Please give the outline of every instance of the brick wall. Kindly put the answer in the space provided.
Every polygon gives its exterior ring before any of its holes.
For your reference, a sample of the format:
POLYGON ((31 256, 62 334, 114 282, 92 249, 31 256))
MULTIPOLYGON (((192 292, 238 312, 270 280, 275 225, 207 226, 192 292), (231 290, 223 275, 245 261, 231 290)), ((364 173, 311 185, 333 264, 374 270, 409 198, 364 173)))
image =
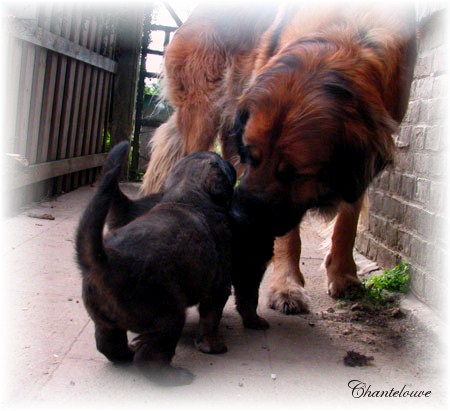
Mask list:
POLYGON ((445 33, 447 21, 445 12, 438 2, 418 10, 419 31, 418 56, 407 114, 394 138, 397 148, 395 165, 381 174, 373 183, 368 191, 370 207, 365 224, 367 229, 359 234, 357 240, 357 249, 386 268, 391 268, 403 260, 411 262, 412 292, 423 301, 434 308, 441 308, 444 295, 440 291, 447 282, 445 278, 445 264, 448 246, 444 231, 447 221, 445 213, 446 201, 446 162, 450 161, 446 151, 447 146, 444 125, 447 107, 445 101, 447 93, 448 76, 446 72, 447 54, 446 37, 445 33))

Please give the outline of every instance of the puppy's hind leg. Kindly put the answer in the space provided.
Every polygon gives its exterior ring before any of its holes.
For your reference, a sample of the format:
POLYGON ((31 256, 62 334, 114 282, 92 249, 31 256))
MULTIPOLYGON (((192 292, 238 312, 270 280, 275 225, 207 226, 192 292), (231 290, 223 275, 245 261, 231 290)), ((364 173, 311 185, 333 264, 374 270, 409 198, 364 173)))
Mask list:
POLYGON ((111 329, 103 327, 95 323, 95 335, 97 350, 107 357, 110 362, 119 363, 132 362, 135 353, 128 347, 128 343, 126 331, 119 329, 111 329))
POLYGON ((180 337, 184 324, 185 318, 184 314, 178 313, 179 314, 159 316, 157 320, 153 322, 150 329, 144 333, 141 333, 133 342, 133 347, 135 350, 134 359, 134 363, 143 374, 159 385, 168 386, 177 386, 190 384, 194 380, 194 375, 187 370, 182 368, 173 367, 170 363, 175 353, 176 346, 180 337))

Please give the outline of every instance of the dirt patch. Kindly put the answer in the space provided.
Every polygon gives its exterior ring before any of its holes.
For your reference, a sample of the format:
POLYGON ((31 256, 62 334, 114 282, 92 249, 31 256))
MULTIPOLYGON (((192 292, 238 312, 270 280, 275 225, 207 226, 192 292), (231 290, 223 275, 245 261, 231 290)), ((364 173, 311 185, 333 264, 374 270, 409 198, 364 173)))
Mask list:
POLYGON ((348 366, 353 367, 360 366, 360 367, 369 365, 374 359, 374 357, 372 356, 366 356, 357 352, 353 351, 348 351, 346 356, 345 356, 343 360, 345 365, 348 366))

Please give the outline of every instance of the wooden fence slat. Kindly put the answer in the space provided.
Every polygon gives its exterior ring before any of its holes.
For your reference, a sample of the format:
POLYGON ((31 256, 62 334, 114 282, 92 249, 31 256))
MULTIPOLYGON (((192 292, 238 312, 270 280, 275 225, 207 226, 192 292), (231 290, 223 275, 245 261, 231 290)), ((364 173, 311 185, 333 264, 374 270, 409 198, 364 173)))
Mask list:
POLYGON ((40 130, 37 157, 37 162, 43 162, 47 161, 48 151, 50 141, 51 123, 53 108, 54 96, 57 68, 57 56, 53 53, 48 53, 47 58, 47 67, 45 79, 43 102, 43 106, 40 124, 40 130))
POLYGON ((22 68, 20 78, 20 83, 18 107, 17 118, 16 136, 15 153, 25 157, 28 138, 28 127, 30 115, 32 89, 35 58, 35 48, 29 44, 25 44, 22 50, 22 68))
POLYGON ((102 72, 103 78, 102 85, 102 92, 100 106, 100 114, 99 112, 97 127, 96 132, 98 136, 97 143, 95 148, 95 152, 98 153, 102 151, 102 149, 106 135, 107 130, 106 129, 106 123, 105 119, 107 110, 106 109, 108 101, 109 81, 109 74, 105 72, 102 72))
POLYGON ((9 31, 17 37, 32 44, 43 47, 55 52, 84 62, 90 65, 115 73, 116 71, 116 63, 115 61, 98 54, 84 47, 62 37, 46 31, 30 21, 16 19, 12 18, 9 23, 9 31))
POLYGON ((118 13, 91 7, 87 4, 57 3, 51 2, 39 5, 33 19, 8 17, 7 27, 9 32, 8 63, 7 72, 11 90, 15 91, 9 100, 8 114, 12 120, 6 138, 9 152, 23 155, 30 165, 23 168, 12 167, 7 170, 8 189, 15 189, 29 185, 30 192, 49 194, 61 193, 93 181, 103 163, 105 155, 105 138, 109 132, 112 95, 117 64, 114 60, 118 13))
POLYGON ((9 189, 14 189, 41 181, 67 174, 95 167, 100 167, 104 163, 107 153, 99 153, 101 154, 96 154, 79 157, 75 157, 71 158, 32 165, 16 171, 5 179, 9 189))
POLYGON ((34 69, 33 87, 32 92, 33 99, 30 112, 30 120, 28 130, 28 140, 26 157, 32 165, 37 161, 38 146, 40 131, 40 124, 44 91, 44 86, 47 58, 47 50, 41 48, 37 48, 36 53, 34 69))
POLYGON ((7 96, 7 104, 5 104, 5 130, 6 136, 4 144, 4 148, 6 152, 14 153, 16 140, 16 120, 18 112, 19 91, 21 83, 20 81, 22 61, 22 52, 23 42, 14 37, 9 36, 8 49, 11 63, 7 66, 7 76, 8 82, 6 86, 7 96))
POLYGON ((65 89, 65 85, 67 65, 67 58, 64 56, 57 56, 57 63, 58 67, 57 72, 57 77, 55 83, 55 95, 53 105, 53 110, 51 124, 51 130, 49 142, 49 148, 47 160, 56 160, 57 158, 58 142, 60 138, 62 111, 65 89))

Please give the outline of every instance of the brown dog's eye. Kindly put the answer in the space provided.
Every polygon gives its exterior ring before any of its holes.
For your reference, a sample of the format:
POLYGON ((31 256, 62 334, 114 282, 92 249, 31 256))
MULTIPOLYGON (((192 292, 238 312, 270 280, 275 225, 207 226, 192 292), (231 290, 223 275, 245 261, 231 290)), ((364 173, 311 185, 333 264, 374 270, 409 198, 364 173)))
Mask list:
POLYGON ((247 164, 255 167, 259 165, 261 161, 258 155, 256 155, 250 146, 245 146, 239 151, 241 163, 247 164))

